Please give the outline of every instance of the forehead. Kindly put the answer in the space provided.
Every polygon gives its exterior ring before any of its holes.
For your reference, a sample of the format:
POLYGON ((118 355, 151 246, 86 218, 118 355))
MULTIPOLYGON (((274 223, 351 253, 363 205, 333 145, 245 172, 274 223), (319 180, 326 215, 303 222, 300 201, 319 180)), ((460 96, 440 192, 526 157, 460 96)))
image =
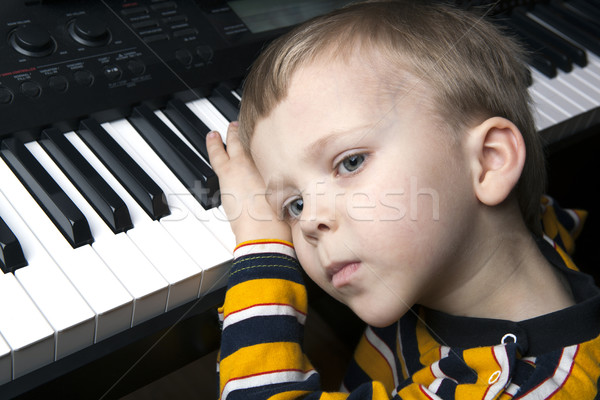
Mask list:
POLYGON ((374 86, 380 83, 361 65, 355 63, 349 64, 339 61, 324 61, 312 63, 300 69, 292 76, 286 97, 265 117, 258 120, 250 143, 253 156, 258 166, 260 160, 276 150, 279 156, 291 156, 307 143, 311 142, 328 133, 346 130, 354 126, 376 118, 388 101, 374 86))
POLYGON ((289 139, 297 138, 305 140, 324 131, 344 130, 360 121, 376 118, 387 111, 394 100, 399 87, 393 87, 383 80, 373 71, 372 66, 356 57, 352 57, 346 60, 322 57, 296 70, 291 77, 286 96, 268 114, 257 121, 251 143, 253 152, 259 148, 262 136, 269 136, 271 145, 275 144, 276 137, 285 136, 289 139))

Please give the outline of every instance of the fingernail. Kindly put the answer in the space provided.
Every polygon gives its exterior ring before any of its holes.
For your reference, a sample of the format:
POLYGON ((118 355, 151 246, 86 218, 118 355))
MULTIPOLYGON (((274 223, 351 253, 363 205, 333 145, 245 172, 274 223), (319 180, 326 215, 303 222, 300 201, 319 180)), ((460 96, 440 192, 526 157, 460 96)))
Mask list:
POLYGON ((232 121, 230 124, 231 126, 236 128, 239 127, 239 122, 237 121, 232 121))
POLYGON ((215 137, 219 136, 218 132, 214 131, 210 131, 207 135, 207 137, 212 138, 217 138, 215 137))

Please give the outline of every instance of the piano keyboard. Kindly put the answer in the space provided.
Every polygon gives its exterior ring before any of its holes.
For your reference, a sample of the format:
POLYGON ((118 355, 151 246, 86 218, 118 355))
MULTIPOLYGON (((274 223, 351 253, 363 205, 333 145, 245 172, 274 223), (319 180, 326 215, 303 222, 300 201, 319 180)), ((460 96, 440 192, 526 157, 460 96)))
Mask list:
MULTIPOLYGON (((198 161, 205 163, 200 151, 195 149, 163 112, 151 111, 134 122, 127 118, 101 124, 87 119, 80 130, 61 133, 51 129, 43 134, 40 140, 24 143, 16 139, 6 139, 2 144, 0 166, 0 216, 19 243, 28 266, 10 265, 10 257, 5 256, 0 295, 5 304, 17 303, 15 307, 3 307, 0 312, 1 356, 0 382, 4 383, 204 295, 223 286, 232 255, 234 238, 221 207, 201 205, 203 197, 191 194, 207 188, 185 186, 167 163, 179 153, 164 154, 168 144, 153 148, 133 125, 153 124, 169 130, 198 161), (114 174, 120 170, 104 162, 118 162, 107 157, 102 160, 93 149, 94 141, 85 138, 96 129, 114 140, 114 144, 136 164, 161 191, 168 205, 168 214, 158 218, 134 198, 135 188, 128 188, 129 181, 114 174), (86 185, 71 179, 86 179, 84 174, 64 174, 63 169, 84 170, 87 163, 124 204, 131 223, 116 233, 78 188, 86 185), (91 235, 91 240, 77 238, 73 229, 67 234, 43 210, 59 207, 51 199, 63 200, 59 191, 80 211, 91 235), (14 173, 20 169, 32 171, 42 168, 57 185, 44 195, 34 195, 35 171, 25 185, 20 182, 27 172, 14 173), (51 151, 46 150, 51 137, 53 143, 62 143, 51 151), (69 160, 59 147, 72 149, 69 160), (54 160, 51 153, 63 155, 62 163, 54 160), (30 161, 23 153, 32 156, 30 161)), ((196 126, 205 125, 204 135, 212 128, 225 133, 228 121, 206 98, 183 105, 191 112, 187 116, 196 126)))
MULTIPOLYGON (((174 97, 157 111, 140 104, 127 118, 102 122, 85 117, 73 132, 49 128, 41 132, 38 140, 25 143, 16 138, 3 138, 0 147, 0 261, 0 302, 0 385, 16 380, 34 371, 223 287, 232 255, 234 239, 217 197, 218 183, 208 163, 204 137, 209 130, 217 130, 225 135, 229 121, 236 119, 240 97, 238 92, 220 84, 206 97, 186 102, 174 97)), ((570 19, 560 16, 567 12, 596 21, 600 18, 600 6, 593 1, 579 0, 561 2, 553 0, 532 9, 515 9, 507 16, 499 16, 501 22, 520 29, 515 33, 533 50, 530 93, 533 99, 535 124, 548 145, 600 123, 600 38, 596 29, 580 33, 570 19), (547 17, 548 13, 559 18, 560 25, 552 25, 558 21, 547 17), (577 10, 587 10, 588 16, 579 15, 577 10)))

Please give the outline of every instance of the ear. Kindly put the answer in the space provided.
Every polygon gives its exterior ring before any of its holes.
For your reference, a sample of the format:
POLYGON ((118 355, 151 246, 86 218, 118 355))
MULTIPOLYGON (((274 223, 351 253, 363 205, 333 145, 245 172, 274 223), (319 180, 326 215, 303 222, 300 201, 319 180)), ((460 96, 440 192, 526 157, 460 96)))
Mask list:
POLYGON ((519 180, 525 161, 526 150, 523 138, 518 128, 510 121, 501 117, 492 117, 470 130, 468 137, 467 144, 473 175, 473 183, 476 196, 482 203, 491 206, 498 205, 506 199, 519 180))

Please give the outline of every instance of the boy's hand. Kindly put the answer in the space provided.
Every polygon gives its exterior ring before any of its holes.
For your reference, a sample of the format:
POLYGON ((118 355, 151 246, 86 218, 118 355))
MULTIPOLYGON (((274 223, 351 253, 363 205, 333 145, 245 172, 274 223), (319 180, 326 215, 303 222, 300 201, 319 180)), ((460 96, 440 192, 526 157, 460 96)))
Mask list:
POLYGON ((278 218, 265 198, 265 184, 253 161, 243 149, 238 137, 238 122, 232 122, 229 126, 227 134, 227 149, 225 149, 220 135, 216 132, 211 132, 207 137, 207 147, 211 164, 219 179, 222 204, 236 238, 237 244, 250 240, 265 239, 277 239, 291 241, 291 235, 289 226, 278 218))

